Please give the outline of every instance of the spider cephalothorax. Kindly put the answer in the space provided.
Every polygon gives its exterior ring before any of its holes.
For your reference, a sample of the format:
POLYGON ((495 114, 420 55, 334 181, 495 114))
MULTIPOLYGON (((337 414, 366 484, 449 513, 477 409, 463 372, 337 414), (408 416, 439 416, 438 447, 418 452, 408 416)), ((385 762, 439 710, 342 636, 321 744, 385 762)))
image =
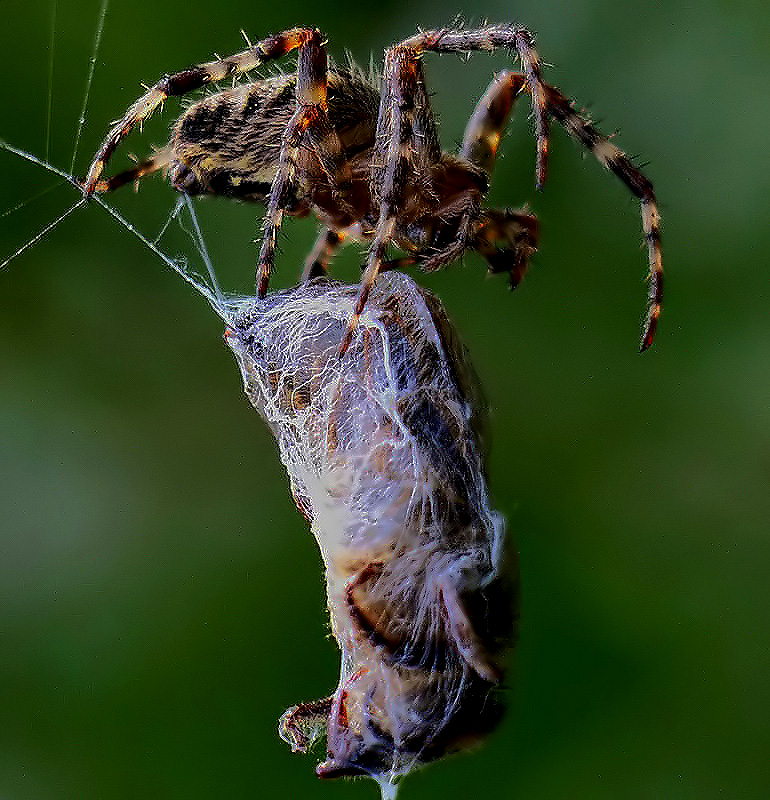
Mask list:
POLYGON ((346 349, 377 275, 383 270, 415 263, 430 272, 455 260, 467 250, 479 251, 493 272, 508 272, 513 286, 522 279, 537 242, 537 220, 525 210, 496 210, 483 206, 499 143, 519 93, 525 89, 532 97, 537 147, 536 182, 540 187, 545 179, 549 118, 554 118, 640 199, 650 269, 647 313, 641 341, 642 351, 652 343, 663 297, 658 208, 651 183, 614 144, 591 124, 558 89, 544 82, 532 35, 520 25, 502 24, 466 30, 452 28, 422 32, 386 50, 380 91, 360 70, 328 67, 323 37, 317 29, 296 28, 267 38, 240 53, 165 76, 134 103, 111 130, 94 159, 85 182, 85 192, 106 191, 166 167, 176 189, 191 194, 214 193, 268 204, 257 272, 257 295, 266 295, 283 216, 315 212, 325 226, 306 264, 303 279, 324 273, 335 250, 347 238, 371 243, 353 317, 340 349, 346 349), (470 118, 459 154, 442 152, 423 74, 423 53, 462 53, 501 48, 517 53, 523 72, 503 71, 496 75, 470 118), (263 79, 214 94, 189 107, 176 123, 168 146, 133 169, 106 180, 101 177, 106 163, 124 137, 166 99, 251 71, 296 49, 298 53, 297 73, 263 79), (392 242, 407 255, 388 262, 387 247, 392 242))

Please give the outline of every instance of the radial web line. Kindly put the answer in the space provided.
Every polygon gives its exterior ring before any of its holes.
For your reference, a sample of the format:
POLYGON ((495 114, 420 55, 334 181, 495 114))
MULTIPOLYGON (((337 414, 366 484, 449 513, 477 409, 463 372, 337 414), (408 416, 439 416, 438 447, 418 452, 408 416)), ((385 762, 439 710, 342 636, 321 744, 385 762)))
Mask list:
MULTIPOLYGON (((167 255, 116 210, 97 195, 93 195, 90 199, 106 211, 124 228, 135 236, 153 253, 205 298, 218 316, 227 323, 228 317, 224 305, 208 286, 198 281, 186 270, 184 266, 167 255)), ((12 153, 64 179, 81 193, 83 188, 72 176, 47 162, 0 139, 0 148, 12 153)), ((56 220, 51 223, 30 242, 26 244, 10 257, 0 264, 0 269, 18 255, 40 239, 62 220, 76 209, 85 205, 89 201, 83 197, 56 220)))
POLYGON ((76 132, 72 157, 70 168, 70 173, 74 173, 75 162, 78 152, 81 135, 86 119, 86 114, 98 53, 100 46, 109 0, 102 0, 102 4, 100 9, 89 68, 85 90, 85 94, 76 132))
POLYGON ((12 214, 38 199, 64 184, 60 181, 57 182, 46 188, 36 193, 30 197, 20 202, 14 206, 1 213, 0 214, 0 218, 3 218, 12 214))
POLYGON ((208 286, 198 281, 178 262, 168 256, 117 211, 95 194, 92 199, 103 208, 120 224, 135 236, 163 261, 168 266, 181 277, 206 299, 220 318, 227 321, 224 308, 214 293, 210 290, 208 286))
POLYGON ((51 128, 52 113, 53 91, 54 55, 56 25, 57 7, 57 0, 52 0, 52 11, 51 28, 49 44, 48 95, 47 102, 47 116, 45 146, 45 160, 48 161, 50 154, 51 128))
POLYGON ((185 204, 183 196, 180 196, 177 200, 171 212, 153 241, 154 245, 158 245, 160 241, 165 234, 171 224, 177 217, 181 209, 185 204))
POLYGON ((0 263, 0 270, 6 267, 13 260, 42 239, 62 221, 77 209, 83 206, 88 201, 83 197, 52 222, 47 225, 31 239, 18 249, 10 256, 0 263))
POLYGON ((192 221, 197 241, 197 248, 206 266, 213 291, 221 304, 223 296, 217 280, 216 276, 198 221, 192 200, 188 194, 184 192, 183 197, 192 221))

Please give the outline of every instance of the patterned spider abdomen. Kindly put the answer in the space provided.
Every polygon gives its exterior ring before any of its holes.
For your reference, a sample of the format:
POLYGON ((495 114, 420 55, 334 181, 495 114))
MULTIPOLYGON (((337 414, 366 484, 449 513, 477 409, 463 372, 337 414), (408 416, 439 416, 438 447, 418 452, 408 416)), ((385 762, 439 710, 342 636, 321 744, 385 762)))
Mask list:
POLYGON ((500 716, 493 690, 501 677, 499 659, 511 637, 514 622, 510 570, 503 569, 503 519, 490 508, 479 434, 482 406, 464 353, 438 301, 403 274, 393 272, 380 276, 346 356, 339 358, 339 343, 357 296, 358 289, 322 278, 260 299, 238 302, 226 337, 240 364, 247 396, 274 432, 297 505, 310 522, 325 564, 331 627, 342 652, 341 676, 335 694, 327 700, 297 705, 283 716, 280 732, 295 750, 305 750, 319 728, 326 728, 328 759, 317 768, 322 777, 367 773, 390 792, 399 775, 482 736, 500 716))
MULTIPOLYGON (((207 96, 188 107, 174 125, 169 146, 171 181, 176 188, 189 194, 215 194, 249 201, 266 202, 279 165, 282 135, 289 125, 296 108, 297 75, 284 74, 265 78, 207 96)), ((344 149, 345 159, 350 160, 373 146, 379 97, 376 89, 358 72, 339 70, 328 74, 328 105, 330 122, 344 149)), ((300 156, 297 178, 305 191, 297 193, 309 200, 313 198, 313 186, 324 173, 317 157, 306 147, 300 156)))

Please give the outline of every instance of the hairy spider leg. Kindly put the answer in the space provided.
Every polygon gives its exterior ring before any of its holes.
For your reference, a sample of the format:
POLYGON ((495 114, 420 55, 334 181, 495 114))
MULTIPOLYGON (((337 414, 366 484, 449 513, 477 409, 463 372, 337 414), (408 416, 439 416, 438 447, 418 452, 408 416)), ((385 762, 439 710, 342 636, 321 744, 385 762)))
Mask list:
MULTIPOLYGON (((424 52, 449 53, 465 53, 473 51, 493 51, 501 47, 515 50, 522 64, 527 85, 533 100, 537 144, 536 185, 540 188, 545 180, 548 143, 548 121, 546 111, 545 86, 542 80, 539 59, 530 32, 518 25, 495 25, 467 31, 438 30, 419 33, 386 51, 381 100, 372 173, 374 187, 380 203, 380 212, 374 240, 370 250, 353 316, 340 346, 340 357, 347 351, 369 294, 384 261, 387 244, 394 230, 401 197, 406 186, 410 167, 424 166, 416 175, 425 175, 425 166, 436 163, 441 155, 435 124, 423 78, 421 59, 424 52)), ((481 212, 480 203, 470 194, 457 201, 465 205, 448 211, 455 211, 460 218, 456 238, 451 245, 420 263, 425 271, 434 271, 460 257, 474 233, 474 225, 481 212)))
POLYGON ((328 272, 328 266, 342 245, 345 237, 344 233, 337 232, 325 227, 319 235, 312 249, 306 259, 300 282, 305 282, 314 278, 326 276, 328 272))
POLYGON ((504 131, 508 124, 516 101, 527 84, 526 78, 522 73, 505 70, 495 75, 470 117, 465 129, 461 153, 466 158, 491 176, 495 165, 498 150, 504 131))
POLYGON ((267 291, 271 272, 274 264, 277 241, 285 210, 294 198, 297 181, 297 160, 301 146, 305 138, 319 160, 331 186, 336 186, 337 174, 343 158, 342 144, 328 117, 327 94, 327 56, 320 31, 316 30, 310 32, 299 48, 298 54, 296 94, 296 110, 282 137, 278 169, 273 180, 264 221, 264 234, 256 273, 257 297, 264 297, 267 291))
MULTIPOLYGON (((594 154, 600 163, 620 178, 640 201, 644 234, 648 249, 649 269, 649 288, 647 309, 640 350, 646 350, 652 342, 660 313, 663 289, 662 259, 660 245, 660 216, 651 182, 634 166, 628 156, 618 148, 587 119, 576 111, 572 103, 555 87, 544 83, 546 111, 563 126, 570 135, 594 154)), ((495 77, 470 118, 464 136, 462 154, 491 175, 500 139, 510 117, 518 94, 530 86, 522 73, 503 71, 495 77)), ((526 259, 504 250, 495 252, 494 242, 496 237, 507 240, 510 233, 517 239, 517 227, 530 228, 531 242, 524 236, 524 248, 535 245, 536 229, 531 228, 535 218, 528 215, 518 216, 516 212, 494 212, 490 210, 484 215, 493 219, 477 233, 476 249, 489 261, 491 271, 510 271, 512 286, 518 285, 526 269, 526 259)))
MULTIPOLYGON (((465 130, 461 154, 491 177, 495 164, 500 142, 511 117, 515 103, 523 89, 527 88, 527 78, 523 73, 504 70, 495 76, 470 117, 465 130)), ((508 272, 511 289, 519 285, 527 270, 530 258, 537 248, 537 221, 534 215, 522 210, 504 210, 486 209, 482 215, 482 222, 476 233, 474 248, 488 261, 490 273, 508 272), (508 246, 499 247, 500 242, 508 246)))
POLYGON ((340 357, 347 350, 371 290, 385 260, 387 246, 392 236, 407 187, 419 186, 425 193, 431 194, 429 169, 442 157, 437 130, 425 84, 422 63, 411 50, 400 45, 386 50, 381 97, 372 170, 372 180, 376 199, 379 203, 379 216, 353 315, 340 346, 340 357))
POLYGON ((145 176, 168 166, 174 153, 170 146, 156 152, 153 156, 138 163, 134 167, 105 179, 99 179, 94 190, 99 193, 109 192, 129 183, 135 183, 145 176))
POLYGON ((224 58, 194 66, 162 78, 133 104, 129 108, 121 119, 112 127, 95 156, 84 183, 84 192, 88 197, 98 190, 99 180, 109 159, 121 142, 136 125, 140 125, 170 96, 181 96, 210 84, 232 77, 236 77, 283 56, 295 49, 302 49, 310 39, 320 39, 320 33, 307 28, 294 28, 268 37, 246 50, 224 58))
POLYGON ((469 53, 475 51, 493 52, 501 47, 517 53, 522 66, 526 86, 532 98, 535 126, 536 148, 536 186, 541 189, 546 179, 548 146, 548 117, 546 109, 546 86, 542 78, 539 56, 534 46, 534 37, 524 26, 513 24, 499 24, 468 30, 442 30, 422 32, 404 41, 401 45, 411 51, 414 58, 419 58, 423 52, 448 53, 469 53))
POLYGON ((632 162, 630 158, 603 134, 586 118, 576 111, 571 101, 556 88, 546 84, 546 99, 548 111, 565 129, 570 135, 593 154, 601 164, 620 179, 640 202, 643 231, 648 252, 649 270, 648 279, 649 283, 646 313, 640 344, 641 353, 650 347, 654 338, 660 313, 663 294, 663 275, 659 211, 652 183, 632 162))

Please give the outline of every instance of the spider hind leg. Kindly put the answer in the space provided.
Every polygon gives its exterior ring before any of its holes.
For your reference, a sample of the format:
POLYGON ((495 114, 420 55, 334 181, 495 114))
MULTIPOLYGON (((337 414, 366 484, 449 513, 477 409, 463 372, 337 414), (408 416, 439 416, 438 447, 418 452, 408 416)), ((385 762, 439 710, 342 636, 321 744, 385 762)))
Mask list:
POLYGON ((652 183, 632 162, 630 158, 603 134, 587 119, 576 111, 570 100, 557 87, 545 86, 548 111, 565 129, 568 134, 593 154, 601 164, 620 179, 640 202, 643 232, 648 252, 649 269, 647 307, 640 344, 640 352, 646 350, 653 342, 660 313, 663 296, 663 271, 660 238, 660 215, 652 183))

